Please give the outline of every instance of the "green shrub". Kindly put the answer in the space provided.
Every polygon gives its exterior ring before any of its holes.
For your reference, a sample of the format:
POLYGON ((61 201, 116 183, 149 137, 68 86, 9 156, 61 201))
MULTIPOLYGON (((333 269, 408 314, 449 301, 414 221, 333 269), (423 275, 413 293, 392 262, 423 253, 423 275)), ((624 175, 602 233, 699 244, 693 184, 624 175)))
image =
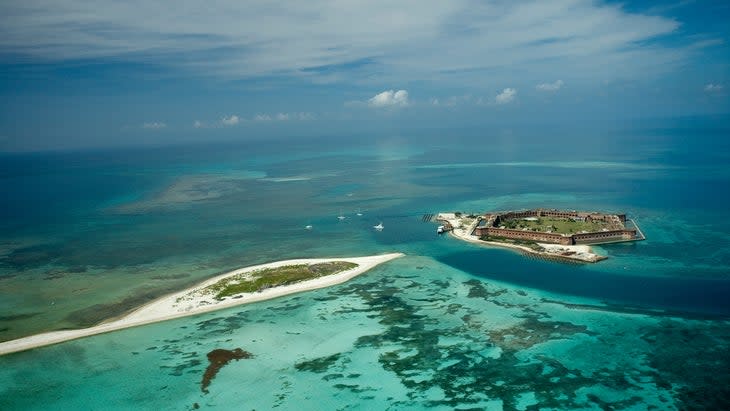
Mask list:
POLYGON ((269 288, 277 287, 296 283, 333 274, 355 268, 358 264, 342 261, 335 261, 308 265, 304 264, 262 269, 247 273, 225 278, 205 289, 215 293, 215 298, 220 300, 225 297, 245 293, 259 292, 269 288))

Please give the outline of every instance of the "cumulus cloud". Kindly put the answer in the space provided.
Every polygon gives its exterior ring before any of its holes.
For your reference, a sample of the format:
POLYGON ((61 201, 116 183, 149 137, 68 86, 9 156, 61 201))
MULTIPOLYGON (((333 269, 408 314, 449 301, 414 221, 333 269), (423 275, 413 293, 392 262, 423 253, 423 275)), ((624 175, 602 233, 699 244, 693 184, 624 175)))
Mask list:
POLYGON ((228 117, 224 116, 221 120, 221 124, 228 126, 233 126, 239 124, 241 120, 238 115, 232 115, 228 117))
POLYGON ((704 90, 707 92, 718 92, 723 90, 724 89, 723 85, 710 83, 710 84, 705 85, 704 90))
POLYGON ((147 122, 143 123, 142 128, 147 129, 161 129, 166 127, 167 125, 163 122, 147 122))
POLYGON ((552 83, 543 83, 536 86, 537 91, 544 91, 551 92, 559 90, 563 86, 564 82, 562 80, 558 80, 552 83))
POLYGON ((502 92, 495 97, 495 102, 500 105, 505 104, 511 103, 515 99, 517 92, 517 90, 513 88, 505 88, 502 92))
POLYGON ((368 104, 372 107, 403 107, 409 105, 408 96, 408 92, 405 90, 400 90, 396 91, 392 90, 386 90, 376 95, 368 100, 368 104))

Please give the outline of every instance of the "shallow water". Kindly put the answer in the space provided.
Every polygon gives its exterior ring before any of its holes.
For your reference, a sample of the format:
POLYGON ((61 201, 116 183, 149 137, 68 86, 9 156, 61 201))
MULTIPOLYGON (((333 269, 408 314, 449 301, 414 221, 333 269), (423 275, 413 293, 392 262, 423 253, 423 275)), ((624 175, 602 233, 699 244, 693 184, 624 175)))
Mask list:
POLYGON ((689 131, 635 130, 597 139, 594 146, 578 145, 581 135, 555 135, 549 144, 531 134, 510 139, 454 138, 380 138, 338 150, 333 142, 298 142, 283 152, 276 144, 183 147, 108 153, 96 152, 5 156, 0 164, 0 189, 13 194, 2 206, 0 254, 0 339, 6 340, 45 330, 87 325, 121 313, 162 294, 237 267, 296 257, 356 256, 400 250, 409 256, 386 264, 346 284, 233 309, 98 336, 0 358, 0 409, 193 409, 352 409, 712 409, 729 402, 730 251, 724 236, 730 225, 724 217, 730 178, 724 171, 728 150, 715 135, 699 127, 689 131), (594 265, 565 264, 530 258, 511 250, 480 247, 435 234, 435 225, 421 222, 422 214, 449 210, 478 211, 531 207, 621 210, 637 220, 649 240, 597 247, 610 259, 594 265), (204 394, 200 386, 210 350, 246 349, 254 358, 230 362, 221 369, 204 394), (698 139, 714 150, 698 151, 698 139), (381 221, 386 228, 380 233, 371 228, 381 221))

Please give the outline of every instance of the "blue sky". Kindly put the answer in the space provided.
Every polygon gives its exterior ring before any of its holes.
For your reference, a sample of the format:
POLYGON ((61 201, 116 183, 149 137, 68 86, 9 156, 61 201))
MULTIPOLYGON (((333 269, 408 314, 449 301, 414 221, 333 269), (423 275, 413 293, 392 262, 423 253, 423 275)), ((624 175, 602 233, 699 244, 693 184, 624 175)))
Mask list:
POLYGON ((514 123, 533 125, 730 113, 730 3, 719 1, 488 1, 469 0, 345 1, 160 1, 8 0, 0 3, 0 150, 9 151, 166 144, 182 141, 256 139, 359 130, 375 133, 395 133, 412 128, 461 126, 484 127, 514 123))

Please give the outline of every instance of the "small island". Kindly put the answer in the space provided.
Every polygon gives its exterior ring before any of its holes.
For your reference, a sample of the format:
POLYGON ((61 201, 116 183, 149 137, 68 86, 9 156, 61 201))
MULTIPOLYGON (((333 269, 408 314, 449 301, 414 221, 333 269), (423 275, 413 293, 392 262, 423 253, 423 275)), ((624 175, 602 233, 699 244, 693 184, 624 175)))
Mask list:
POLYGON ((158 299, 135 310, 122 318, 109 321, 89 328, 49 332, 0 343, 0 355, 31 349, 89 336, 152 323, 209 312, 248 303, 271 299, 295 293, 322 288, 345 282, 383 263, 403 256, 402 252, 363 257, 318 259, 302 259, 282 261, 242 268, 217 276, 185 290, 158 299))
POLYGON ((495 212, 483 214, 439 213, 436 218, 442 225, 438 231, 449 231, 457 238, 475 243, 508 247, 544 257, 583 262, 597 262, 608 258, 593 252, 590 245, 645 240, 644 235, 634 221, 626 218, 626 214, 613 214, 596 212, 572 211, 549 209, 533 209, 516 211, 495 212))

